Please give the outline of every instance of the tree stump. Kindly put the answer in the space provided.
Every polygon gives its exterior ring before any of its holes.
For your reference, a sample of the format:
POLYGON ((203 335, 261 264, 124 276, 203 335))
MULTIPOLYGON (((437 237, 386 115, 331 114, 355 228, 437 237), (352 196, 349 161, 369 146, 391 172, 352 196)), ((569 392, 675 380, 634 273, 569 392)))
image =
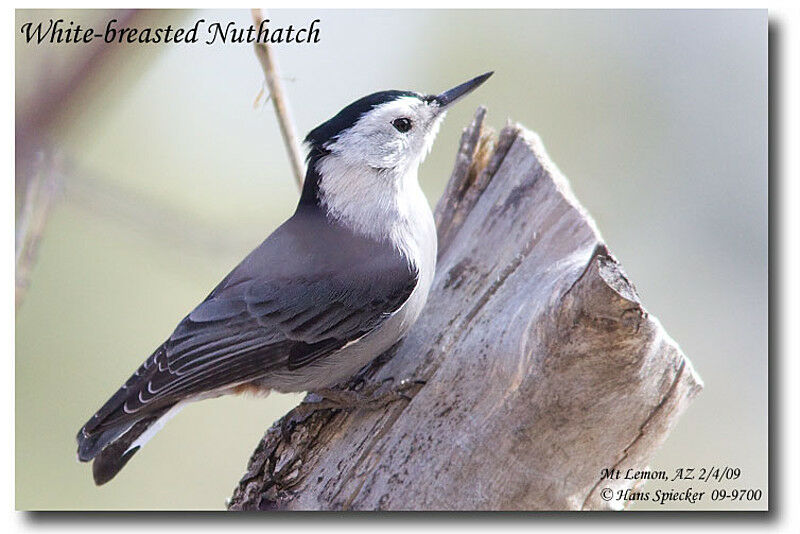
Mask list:
MULTIPOLYGON (((481 107, 462 137, 453 173, 436 211, 440 250, 437 272, 425 310, 407 337, 393 350, 362 372, 362 377, 374 381, 416 379, 426 381, 409 400, 398 400, 379 410, 322 410, 284 422, 291 432, 282 438, 281 420, 269 429, 250 459, 247 470, 229 502, 229 510, 569 510, 622 508, 625 502, 602 500, 600 488, 624 489, 633 486, 632 480, 600 480, 603 469, 646 469, 648 462, 703 384, 687 358, 654 317, 647 313, 622 269, 602 241, 594 222, 573 196, 568 183, 548 157, 538 136, 518 125, 507 125, 496 140, 481 127, 486 110, 481 107)), ((358 379, 346 387, 358 388, 358 379)))

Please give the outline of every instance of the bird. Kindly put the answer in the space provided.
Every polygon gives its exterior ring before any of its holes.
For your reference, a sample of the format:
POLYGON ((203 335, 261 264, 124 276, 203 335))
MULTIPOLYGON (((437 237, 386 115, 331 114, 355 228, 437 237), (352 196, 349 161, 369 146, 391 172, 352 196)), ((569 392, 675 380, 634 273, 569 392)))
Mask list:
POLYGON ((488 72, 441 93, 429 94, 400 90, 380 91, 360 98, 308 133, 305 179, 295 213, 238 264, 176 327, 170 335, 77 433, 79 462, 92 461, 93 480, 98 486, 109 482, 156 432, 187 403, 229 394, 283 392, 323 392, 345 381, 403 338, 420 315, 433 281, 437 252, 436 228, 430 207, 418 181, 418 167, 430 151, 447 109, 485 82, 494 72, 488 72))

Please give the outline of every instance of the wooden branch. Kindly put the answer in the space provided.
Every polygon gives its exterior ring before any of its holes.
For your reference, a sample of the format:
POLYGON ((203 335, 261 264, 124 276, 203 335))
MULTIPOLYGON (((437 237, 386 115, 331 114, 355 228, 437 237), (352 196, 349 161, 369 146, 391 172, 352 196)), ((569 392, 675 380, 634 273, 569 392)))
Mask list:
MULTIPOLYGON (((277 64, 270 47, 266 43, 256 42, 254 46, 255 51, 263 70, 282 136, 289 158, 293 174, 299 189, 302 189, 304 179, 305 169, 301 152, 289 110, 288 105, 278 73, 277 64)), ((260 9, 251 9, 252 15, 255 27, 259 28, 264 18, 260 9)))
POLYGON ((515 124, 503 129, 494 147, 480 128, 485 111, 480 109, 471 126, 465 131, 452 176, 436 212, 442 250, 432 291, 422 316, 388 361, 372 365, 363 375, 374 380, 417 378, 427 381, 410 401, 396 401, 382 410, 319 411, 289 423, 291 443, 281 439, 278 423, 266 432, 229 503, 230 510, 274 509, 531 510, 609 509, 623 507, 623 502, 602 500, 599 490, 631 487, 632 480, 600 480, 603 468, 643 469, 702 385, 687 359, 655 318, 645 311, 633 287, 535 134, 515 124))

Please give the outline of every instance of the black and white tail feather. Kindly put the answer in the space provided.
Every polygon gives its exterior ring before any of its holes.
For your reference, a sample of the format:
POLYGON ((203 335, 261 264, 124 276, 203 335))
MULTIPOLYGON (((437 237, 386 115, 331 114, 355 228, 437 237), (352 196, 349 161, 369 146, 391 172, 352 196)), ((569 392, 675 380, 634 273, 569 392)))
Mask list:
POLYGON ((92 467, 94 483, 98 485, 104 484, 112 479, 120 471, 147 440, 140 439, 149 431, 154 435, 153 429, 159 428, 164 424, 166 410, 164 414, 155 414, 144 418, 129 426, 119 426, 102 432, 92 437, 86 437, 82 430, 78 437, 79 447, 79 460, 84 461, 94 460, 92 467))

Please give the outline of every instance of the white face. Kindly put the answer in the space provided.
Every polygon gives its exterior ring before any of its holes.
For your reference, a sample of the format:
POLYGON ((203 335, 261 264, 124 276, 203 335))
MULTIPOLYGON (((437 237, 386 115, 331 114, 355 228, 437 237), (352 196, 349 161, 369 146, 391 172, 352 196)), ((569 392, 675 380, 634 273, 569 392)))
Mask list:
MULTIPOLYGON (((324 146, 329 153, 317 162, 317 170, 320 174, 319 199, 329 215, 358 233, 376 238, 390 238, 408 258, 415 258, 420 247, 418 225, 427 225, 433 228, 433 221, 427 201, 417 181, 418 166, 430 150, 444 115, 435 102, 427 103, 415 97, 402 97, 396 100, 374 107, 357 121, 355 125, 324 146)), ((429 238, 435 241, 433 234, 429 238)))
POLYGON ((435 102, 426 102, 414 97, 408 96, 377 106, 363 115, 355 125, 343 133, 334 141, 325 146, 335 158, 340 158, 345 165, 355 167, 363 166, 376 171, 388 171, 394 174, 405 174, 420 163, 430 151, 442 120, 445 114, 435 102))
POLYGON ((317 201, 326 211, 327 216, 347 226, 355 232, 378 239, 389 238, 411 261, 415 261, 421 250, 432 250, 435 258, 435 227, 428 202, 417 181, 418 166, 429 152, 445 114, 444 110, 468 94, 492 75, 491 71, 431 98, 421 98, 409 95, 400 97, 372 108, 361 116, 353 125, 323 145, 322 149, 312 161, 318 174, 317 201))

